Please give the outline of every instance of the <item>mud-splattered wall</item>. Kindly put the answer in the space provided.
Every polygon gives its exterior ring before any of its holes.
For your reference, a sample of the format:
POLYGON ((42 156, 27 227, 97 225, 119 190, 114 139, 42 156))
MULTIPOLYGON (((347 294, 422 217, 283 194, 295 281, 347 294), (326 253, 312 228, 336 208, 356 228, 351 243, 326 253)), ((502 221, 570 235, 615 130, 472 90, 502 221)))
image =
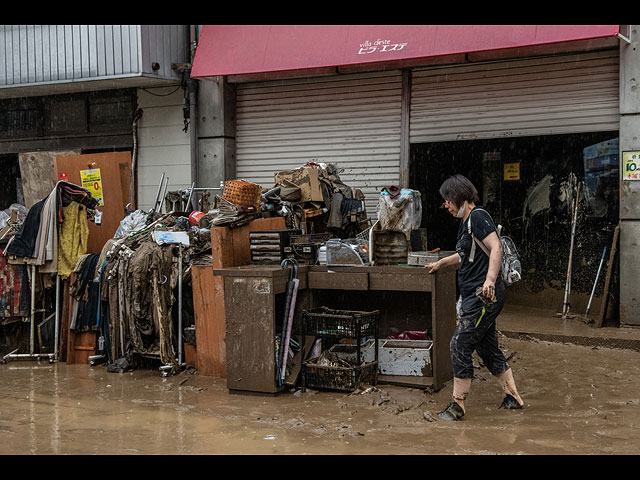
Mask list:
MULTIPOLYGON (((583 311, 592 289, 604 247, 610 248, 614 228, 618 223, 618 177, 617 132, 596 133, 434 143, 411 145, 410 187, 421 191, 423 202, 423 226, 428 230, 428 248, 454 250, 459 222, 439 206, 443 203, 437 189, 449 175, 460 173, 468 177, 478 189, 481 204, 503 225, 503 232, 515 241, 522 261, 524 280, 510 289, 513 297, 520 295, 534 299, 553 298, 555 308, 561 308, 567 273, 571 236, 572 206, 578 183, 581 189, 573 257, 572 304, 583 311)), ((596 289, 596 298, 603 293, 604 267, 596 289)), ((614 288, 618 284, 613 277, 614 288)))

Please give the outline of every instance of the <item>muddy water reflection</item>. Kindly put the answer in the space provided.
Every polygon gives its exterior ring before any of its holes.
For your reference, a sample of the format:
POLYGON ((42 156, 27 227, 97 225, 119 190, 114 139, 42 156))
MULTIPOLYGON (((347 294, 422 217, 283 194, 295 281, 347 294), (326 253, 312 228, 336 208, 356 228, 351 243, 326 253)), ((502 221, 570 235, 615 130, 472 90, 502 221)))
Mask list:
POLYGON ((224 380, 187 373, 164 379, 157 371, 139 370, 124 374, 110 374, 102 367, 17 361, 0 366, 0 454, 221 454, 408 453, 541 454, 640 453, 640 352, 586 347, 501 338, 513 367, 526 408, 521 411, 506 412, 497 409, 503 393, 485 369, 479 368, 471 390, 465 420, 454 423, 433 421, 436 412, 449 400, 451 385, 434 394, 412 389, 380 385, 378 391, 360 396, 328 391, 297 396, 287 392, 275 397, 229 395, 224 380))

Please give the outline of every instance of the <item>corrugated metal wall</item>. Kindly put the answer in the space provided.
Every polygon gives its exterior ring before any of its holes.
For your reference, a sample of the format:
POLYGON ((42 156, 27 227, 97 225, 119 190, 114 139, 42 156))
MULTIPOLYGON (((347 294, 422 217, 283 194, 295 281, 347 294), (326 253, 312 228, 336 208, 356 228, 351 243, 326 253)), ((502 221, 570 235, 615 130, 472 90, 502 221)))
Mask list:
POLYGON ((375 218, 375 211, 381 187, 399 183, 401 92, 402 73, 395 71, 243 84, 237 85, 237 128, 236 137, 237 159, 237 177, 269 187, 274 184, 274 172, 298 167, 308 161, 332 163, 343 169, 341 179, 348 185, 362 190, 366 198, 368 214, 375 218))
POLYGON ((595 53, 475 64, 414 70, 412 76, 410 129, 410 142, 414 143, 514 136, 526 136, 619 130, 619 58, 617 50, 595 53))
POLYGON ((190 61, 187 57, 186 53, 187 51, 186 47, 189 33, 187 25, 140 25, 141 47, 141 62, 140 71, 153 74, 148 76, 158 76, 164 78, 180 79, 180 74, 170 68, 172 63, 186 62, 190 61), (152 73, 152 63, 156 61, 159 65, 159 69, 152 73))
POLYGON ((187 30, 185 25, 0 25, 0 87, 27 84, 90 79, 105 77, 135 75, 152 72, 151 63, 158 62, 161 69, 153 75, 165 78, 179 78, 171 69, 171 62, 184 62, 187 30))

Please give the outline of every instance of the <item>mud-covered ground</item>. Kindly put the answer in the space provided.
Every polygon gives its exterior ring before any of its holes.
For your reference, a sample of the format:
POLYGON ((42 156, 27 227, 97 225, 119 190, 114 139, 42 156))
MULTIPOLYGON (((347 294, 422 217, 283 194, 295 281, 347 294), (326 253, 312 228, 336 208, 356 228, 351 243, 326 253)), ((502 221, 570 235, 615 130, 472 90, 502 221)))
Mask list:
POLYGON ((107 373, 105 368, 18 360, 0 366, 0 454, 636 454, 640 453, 640 351, 592 347, 501 337, 501 343, 513 367, 518 387, 527 407, 520 411, 498 410, 503 394, 492 376, 479 364, 467 404, 467 415, 459 422, 437 421, 437 412, 450 400, 451 382, 437 393, 380 384, 371 391, 352 394, 333 392, 285 392, 276 396, 229 395, 225 380, 200 376, 189 370, 167 379, 151 369, 122 374, 107 373))

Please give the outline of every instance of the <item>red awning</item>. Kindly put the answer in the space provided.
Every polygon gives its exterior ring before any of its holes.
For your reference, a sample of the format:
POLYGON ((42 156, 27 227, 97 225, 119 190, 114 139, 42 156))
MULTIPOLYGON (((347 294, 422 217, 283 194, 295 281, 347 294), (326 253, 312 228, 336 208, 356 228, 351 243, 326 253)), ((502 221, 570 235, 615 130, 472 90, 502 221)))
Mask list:
POLYGON ((205 25, 202 30, 191 73, 192 78, 225 75, 236 75, 327 68, 381 62, 395 62, 441 56, 546 45, 589 40, 618 36, 619 25, 391 25, 205 25))

